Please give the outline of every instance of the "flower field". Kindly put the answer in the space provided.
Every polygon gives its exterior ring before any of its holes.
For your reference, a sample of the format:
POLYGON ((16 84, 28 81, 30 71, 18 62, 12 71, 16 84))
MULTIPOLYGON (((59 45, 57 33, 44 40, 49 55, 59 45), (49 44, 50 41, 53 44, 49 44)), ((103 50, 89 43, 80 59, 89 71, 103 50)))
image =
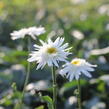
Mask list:
POLYGON ((107 0, 0 0, 0 87, 0 109, 109 109, 109 1, 107 0))

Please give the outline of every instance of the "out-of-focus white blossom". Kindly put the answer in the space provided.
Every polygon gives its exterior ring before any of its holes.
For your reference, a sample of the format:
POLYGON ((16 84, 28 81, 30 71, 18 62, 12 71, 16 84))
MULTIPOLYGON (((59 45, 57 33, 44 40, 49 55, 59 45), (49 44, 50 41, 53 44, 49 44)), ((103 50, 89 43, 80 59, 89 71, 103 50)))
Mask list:
POLYGON ((16 31, 14 31, 9 35, 11 35, 11 39, 14 40, 21 38, 23 38, 28 35, 29 36, 30 36, 35 40, 36 40, 36 36, 38 36, 44 33, 45 33, 45 28, 43 27, 37 27, 33 26, 35 27, 24 28, 20 30, 16 31))
POLYGON ((90 55, 100 55, 109 53, 109 46, 106 47, 101 49, 94 49, 90 51, 90 55))
POLYGON ((70 1, 74 4, 78 4, 85 3, 87 1, 85 0, 72 0, 70 1))
POLYGON ((72 36, 79 40, 82 40, 84 38, 84 34, 81 32, 77 30, 75 30, 71 32, 72 36))
POLYGON ((104 4, 106 5, 101 5, 103 6, 99 7, 98 12, 101 14, 105 14, 109 15, 109 4, 104 4))

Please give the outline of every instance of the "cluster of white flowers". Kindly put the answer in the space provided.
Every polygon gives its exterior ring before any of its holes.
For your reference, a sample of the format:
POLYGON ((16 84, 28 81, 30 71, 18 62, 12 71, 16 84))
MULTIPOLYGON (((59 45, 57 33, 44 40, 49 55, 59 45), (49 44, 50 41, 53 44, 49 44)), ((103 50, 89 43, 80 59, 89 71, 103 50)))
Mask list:
POLYGON ((30 35, 32 39, 36 40, 36 36, 38 36, 44 33, 45 33, 45 28, 43 27, 37 27, 33 26, 35 27, 24 28, 20 30, 16 31, 12 31, 14 32, 10 34, 12 36, 11 39, 14 40, 21 38, 23 38, 28 35, 29 37, 30 35))
MULTIPOLYGON (((72 53, 68 52, 68 43, 63 44, 64 42, 64 38, 62 38, 58 37, 54 42, 50 39, 49 38, 47 42, 45 42, 41 40, 40 39, 41 46, 35 44, 34 47, 35 50, 30 53, 30 58, 27 60, 30 62, 36 62, 38 64, 37 69, 41 68, 41 69, 47 64, 49 66, 53 66, 53 65, 57 67, 59 67, 59 62, 63 61, 64 62, 66 63, 60 71, 59 74, 63 75, 61 76, 65 76, 70 80, 68 81, 72 81, 75 78, 77 81, 80 77, 82 73, 83 74, 88 77, 92 77, 90 73, 88 72, 94 71, 94 68, 92 68, 97 66, 95 65, 93 65, 89 63, 84 59, 76 58, 71 61, 72 62, 67 61, 67 56, 72 53)), ((18 31, 15 31, 12 33, 11 34, 13 40, 21 38, 23 38, 27 35, 31 36, 34 39, 36 39, 36 37, 34 37, 42 34, 45 33, 45 28, 43 27, 38 27, 40 28, 35 27, 31 27, 29 28, 25 28, 18 31)))
POLYGON ((59 38, 59 37, 53 42, 50 38, 47 43, 46 43, 41 40, 40 41, 42 45, 43 46, 35 45, 34 44, 35 50, 36 51, 33 51, 30 55, 31 57, 27 60, 30 62, 34 62, 36 61, 37 65, 38 63, 37 69, 42 68, 47 64, 48 66, 52 66, 54 65, 58 67, 59 67, 58 63, 61 61, 67 62, 65 63, 67 64, 63 65, 63 69, 60 70, 60 74, 63 76, 66 75, 66 77, 70 80, 68 81, 72 81, 75 78, 77 81, 82 73, 83 74, 87 76, 87 77, 91 77, 90 71, 94 71, 94 68, 92 68, 97 66, 95 65, 93 65, 85 61, 87 60, 83 59, 77 58, 74 59, 70 62, 67 61, 67 56, 72 53, 67 51, 68 43, 63 44, 64 40, 64 38, 59 38))

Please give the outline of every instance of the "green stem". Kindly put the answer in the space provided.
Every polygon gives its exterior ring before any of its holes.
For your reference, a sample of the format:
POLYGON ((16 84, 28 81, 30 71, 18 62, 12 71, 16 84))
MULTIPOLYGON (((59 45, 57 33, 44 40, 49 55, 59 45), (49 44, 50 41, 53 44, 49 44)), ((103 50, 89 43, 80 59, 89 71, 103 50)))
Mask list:
MULTIPOLYGON (((22 94, 22 97, 21 100, 22 98, 21 102, 23 102, 23 101, 25 90, 29 80, 30 70, 30 63, 28 62, 27 68, 27 72, 24 84, 24 86, 22 94)), ((30 37, 28 37, 28 52, 30 52, 30 50, 31 42, 30 37)))
POLYGON ((80 83, 80 79, 76 81, 78 81, 78 109, 82 109, 81 100, 81 88, 80 83))
POLYGON ((54 66, 52 68, 52 74, 53 86, 53 105, 54 109, 56 109, 57 97, 57 87, 56 78, 56 74, 54 66))

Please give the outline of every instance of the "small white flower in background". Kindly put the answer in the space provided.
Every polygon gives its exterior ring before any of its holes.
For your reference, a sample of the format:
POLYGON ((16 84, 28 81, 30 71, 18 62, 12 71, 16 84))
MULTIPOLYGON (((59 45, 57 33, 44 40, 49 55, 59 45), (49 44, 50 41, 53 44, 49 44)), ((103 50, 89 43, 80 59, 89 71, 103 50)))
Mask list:
POLYGON ((20 30, 16 31, 12 31, 14 32, 10 34, 12 36, 11 39, 14 40, 21 38, 23 38, 27 35, 31 36, 34 40, 36 40, 36 36, 38 36, 44 33, 45 33, 45 28, 43 27, 37 27, 33 26, 35 27, 24 28, 20 30))
POLYGON ((36 36, 38 36, 44 33, 45 33, 45 28, 43 27, 38 27, 40 28, 35 27, 31 27, 27 29, 27 33, 25 33, 29 35, 35 40, 36 40, 36 36))
POLYGON ((71 81, 75 78, 77 81, 79 79, 81 74, 83 74, 88 77, 92 77, 90 73, 88 72, 93 71, 94 71, 94 68, 92 68, 97 66, 98 65, 93 65, 87 62, 86 60, 78 58, 73 59, 71 62, 65 63, 67 64, 63 65, 63 69, 61 69, 59 73, 63 76, 65 75, 69 80, 70 81, 71 81))
POLYGON ((76 5, 77 4, 85 3, 87 1, 85 0, 71 0, 72 3, 76 5))
POLYGON ((85 39, 84 38, 84 34, 78 30, 73 30, 71 33, 72 36, 79 40, 85 39))
POLYGON ((25 28, 22 29, 17 31, 13 31, 13 33, 9 34, 12 36, 11 39, 14 40, 21 38, 24 38, 27 32, 27 29, 25 28))
POLYGON ((98 12, 101 14, 105 14, 109 15, 109 4, 104 4, 106 5, 103 5, 98 8, 98 12))
POLYGON ((68 55, 70 54, 72 54, 67 51, 68 43, 63 44, 64 40, 64 38, 60 38, 58 37, 54 42, 50 39, 48 39, 47 43, 46 43, 41 40, 40 41, 42 45, 43 46, 35 45, 34 44, 35 50, 36 51, 33 51, 30 55, 31 57, 27 60, 30 62, 34 62, 35 60, 38 64, 37 69, 42 68, 47 64, 49 65, 47 66, 52 66, 54 65, 58 67, 58 65, 59 61, 63 61, 67 62, 66 60, 68 55))

